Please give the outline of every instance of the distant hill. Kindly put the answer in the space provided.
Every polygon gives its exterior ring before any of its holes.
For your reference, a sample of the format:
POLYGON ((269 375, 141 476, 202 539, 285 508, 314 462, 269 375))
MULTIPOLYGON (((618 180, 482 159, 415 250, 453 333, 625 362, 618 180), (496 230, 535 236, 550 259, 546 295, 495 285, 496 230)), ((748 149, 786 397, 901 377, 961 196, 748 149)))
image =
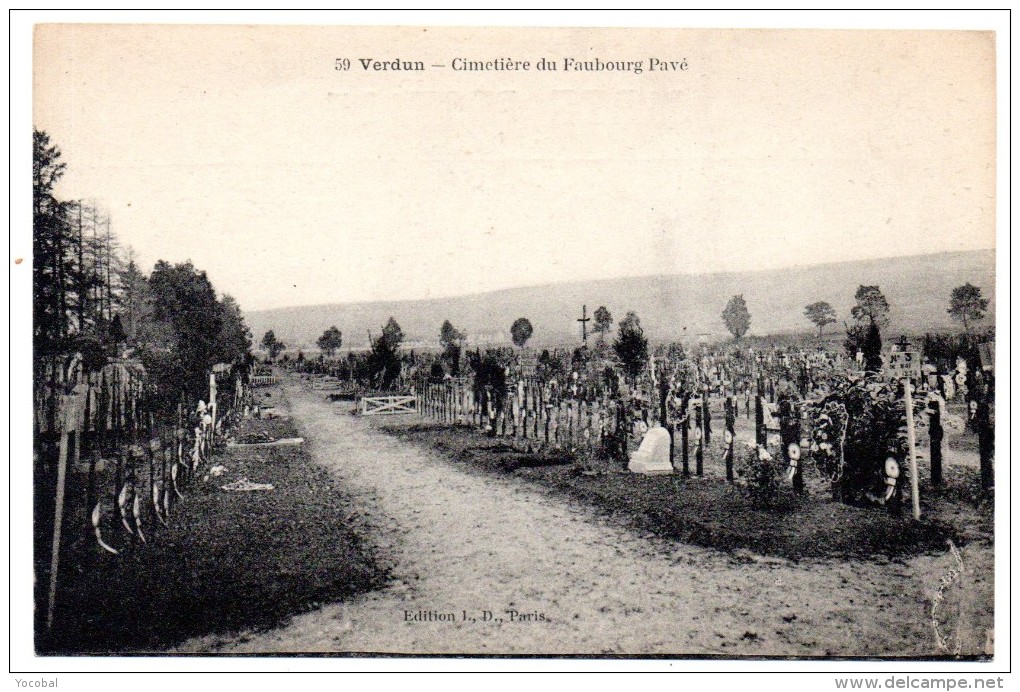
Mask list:
POLYGON ((848 320, 854 293, 859 285, 878 285, 890 302, 890 333, 912 333, 959 328, 946 313, 952 288, 969 282, 981 288, 984 296, 993 300, 984 324, 994 324, 995 251, 987 250, 911 256, 750 272, 664 275, 562 283, 517 288, 456 297, 419 300, 305 306, 248 312, 245 316, 257 343, 269 328, 289 346, 309 348, 331 324, 343 332, 344 348, 365 348, 369 329, 375 337, 391 315, 401 326, 410 347, 436 346, 441 322, 448 319, 478 344, 510 343, 509 328, 516 317, 526 316, 534 325, 534 336, 528 345, 541 347, 577 343, 581 332, 577 321, 584 303, 590 316, 599 305, 605 305, 617 322, 630 310, 636 311, 651 341, 692 340, 705 333, 712 339, 728 337, 720 316, 731 295, 743 293, 751 315, 750 333, 761 335, 804 331, 814 328, 803 315, 805 305, 820 300, 831 302, 840 320, 848 320))

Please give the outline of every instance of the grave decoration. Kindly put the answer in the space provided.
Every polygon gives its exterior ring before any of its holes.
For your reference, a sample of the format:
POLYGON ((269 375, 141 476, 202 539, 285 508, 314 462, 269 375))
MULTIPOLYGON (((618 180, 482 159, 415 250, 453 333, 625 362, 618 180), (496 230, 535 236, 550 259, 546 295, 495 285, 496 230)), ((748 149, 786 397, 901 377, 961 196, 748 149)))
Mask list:
MULTIPOLYGON (((811 457, 817 470, 830 481, 834 498, 850 503, 899 501, 903 481, 898 481, 892 493, 888 491, 887 478, 902 479, 906 472, 908 449, 906 409, 902 393, 902 384, 882 382, 876 376, 857 379, 845 378, 836 383, 832 391, 819 401, 809 403, 812 433, 810 444, 811 457), (898 473, 892 470, 893 464, 898 467, 898 473)), ((925 403, 919 397, 913 401, 915 419, 921 421, 925 403)))
POLYGON ((628 468, 631 472, 649 475, 671 474, 673 469, 670 459, 670 437, 668 431, 662 427, 653 427, 646 433, 637 451, 632 454, 628 468))

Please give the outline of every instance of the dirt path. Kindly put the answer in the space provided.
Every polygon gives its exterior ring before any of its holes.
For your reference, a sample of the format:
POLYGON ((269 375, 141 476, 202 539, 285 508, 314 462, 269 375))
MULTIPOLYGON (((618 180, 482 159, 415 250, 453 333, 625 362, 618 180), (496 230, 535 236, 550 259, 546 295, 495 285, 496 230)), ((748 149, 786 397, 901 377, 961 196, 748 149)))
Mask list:
MULTIPOLYGON (((283 628, 226 639, 210 637, 189 642, 180 650, 227 652, 349 652, 503 654, 627 654, 811 656, 938 655, 930 617, 931 599, 951 562, 947 555, 888 562, 790 562, 747 555, 735 556, 640 536, 601 517, 509 479, 487 478, 461 473, 434 454, 400 442, 303 389, 287 385, 291 409, 315 459, 335 473, 361 505, 354 517, 323 517, 326 521, 353 521, 371 538, 394 578, 384 590, 296 617, 283 628), (525 616, 511 621, 511 610, 525 616)), ((966 647, 984 647, 984 636, 968 636, 966 647)))

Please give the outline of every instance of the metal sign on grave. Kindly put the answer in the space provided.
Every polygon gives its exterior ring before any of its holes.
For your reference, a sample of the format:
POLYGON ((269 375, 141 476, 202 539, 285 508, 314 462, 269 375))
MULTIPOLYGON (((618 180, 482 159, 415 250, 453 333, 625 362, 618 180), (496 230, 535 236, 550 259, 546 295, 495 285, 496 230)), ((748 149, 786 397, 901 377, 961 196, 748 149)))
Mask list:
POLYGON ((921 361, 920 354, 915 351, 894 351, 889 354, 888 365, 886 369, 887 375, 898 380, 908 378, 913 380, 920 381, 921 377, 921 361))
POLYGON ((521 355, 520 361, 522 374, 525 377, 533 377, 536 375, 538 362, 537 356, 533 353, 526 353, 521 355))

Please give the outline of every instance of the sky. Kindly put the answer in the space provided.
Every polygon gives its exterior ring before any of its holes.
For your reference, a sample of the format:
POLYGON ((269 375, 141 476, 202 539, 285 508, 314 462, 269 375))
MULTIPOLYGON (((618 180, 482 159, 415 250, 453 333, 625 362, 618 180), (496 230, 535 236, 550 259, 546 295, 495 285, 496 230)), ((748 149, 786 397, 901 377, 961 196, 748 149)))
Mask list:
POLYGON ((191 261, 246 310, 328 303, 437 297, 560 281, 681 272, 737 271, 995 246, 995 54, 993 34, 983 32, 620 30, 121 25, 48 25, 35 28, 33 122, 61 148, 68 168, 57 195, 94 200, 111 215, 113 231, 148 270, 156 260, 191 261), (565 58, 642 61, 643 73, 564 72, 565 58), (453 59, 490 60, 503 57, 530 61, 530 71, 454 71, 453 59), (422 60, 425 72, 365 71, 358 60, 422 60), (648 71, 649 58, 687 63, 684 71, 648 71), (559 64, 556 72, 535 69, 542 57, 559 64), (349 71, 335 70, 336 57, 351 60, 349 71))

